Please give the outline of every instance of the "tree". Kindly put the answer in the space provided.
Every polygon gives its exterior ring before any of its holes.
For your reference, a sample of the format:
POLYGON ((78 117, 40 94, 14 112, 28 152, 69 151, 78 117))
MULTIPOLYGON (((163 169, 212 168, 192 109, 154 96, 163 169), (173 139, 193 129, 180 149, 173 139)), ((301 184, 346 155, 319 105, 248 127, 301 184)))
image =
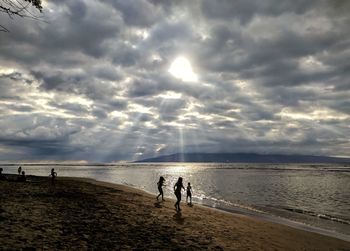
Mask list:
MULTIPOLYGON (((0 12, 7 14, 10 18, 14 18, 12 17, 16 16, 24 18, 39 19, 39 16, 38 16, 31 11, 31 7, 32 7, 41 13, 43 8, 42 9, 42 4, 41 0, 0 0, 0 12)), ((0 31, 5 32, 10 32, 7 28, 0 24, 0 31)))

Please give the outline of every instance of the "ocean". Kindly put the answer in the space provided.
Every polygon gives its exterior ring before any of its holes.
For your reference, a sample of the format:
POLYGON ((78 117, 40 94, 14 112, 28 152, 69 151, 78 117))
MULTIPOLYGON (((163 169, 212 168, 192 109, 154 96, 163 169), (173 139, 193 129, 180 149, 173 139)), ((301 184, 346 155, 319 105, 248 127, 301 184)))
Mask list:
MULTIPOLYGON (((236 213, 242 213, 312 231, 328 234, 350 240, 350 166, 331 164, 239 164, 214 163, 128 163, 128 164, 88 166, 80 165, 22 165, 22 169, 29 175, 37 175, 48 176, 53 167, 59 176, 86 177, 108 182, 132 186, 154 194, 158 194, 157 183, 161 175, 166 179, 164 190, 165 197, 174 198, 173 187, 179 176, 183 177, 185 188, 190 181, 193 191, 193 202, 199 204, 236 213)), ((17 173, 17 165, 0 165, 6 173, 17 173)), ((184 190, 182 203, 185 201, 186 194, 184 190)))

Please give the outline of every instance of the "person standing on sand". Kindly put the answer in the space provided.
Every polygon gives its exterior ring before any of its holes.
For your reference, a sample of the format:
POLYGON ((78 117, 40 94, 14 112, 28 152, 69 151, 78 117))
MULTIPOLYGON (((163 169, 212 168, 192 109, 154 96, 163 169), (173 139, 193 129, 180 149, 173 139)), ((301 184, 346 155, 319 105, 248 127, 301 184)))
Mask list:
POLYGON ((20 165, 18 168, 18 175, 22 175, 21 174, 22 169, 20 165))
POLYGON ((192 188, 190 182, 188 182, 188 185, 186 191, 187 189, 186 203, 188 203, 188 198, 190 198, 190 202, 189 205, 192 205, 192 188))
POLYGON ((159 196, 162 196, 162 201, 165 201, 163 197, 163 191, 162 187, 164 184, 165 180, 163 176, 162 175, 157 183, 159 193, 160 194, 156 197, 158 201, 159 196))
POLYGON ((56 176, 57 176, 57 174, 54 169, 53 167, 51 170, 51 175, 50 173, 51 178, 51 182, 53 186, 54 185, 54 181, 56 176))
POLYGON ((6 180, 6 176, 1 172, 3 172, 3 168, 0 168, 0 180, 6 180))
POLYGON ((186 190, 185 189, 183 185, 183 181, 182 177, 179 177, 177 182, 174 186, 174 192, 177 199, 177 200, 174 206, 175 206, 175 207, 177 211, 181 211, 180 207, 181 195, 181 189, 182 189, 186 190))

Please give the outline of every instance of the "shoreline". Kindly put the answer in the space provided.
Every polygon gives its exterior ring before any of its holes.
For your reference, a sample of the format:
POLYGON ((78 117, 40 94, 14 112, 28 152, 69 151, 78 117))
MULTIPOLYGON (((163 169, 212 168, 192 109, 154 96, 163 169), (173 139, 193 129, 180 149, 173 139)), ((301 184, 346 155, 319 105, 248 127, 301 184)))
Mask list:
MULTIPOLYGON (((289 227, 300 230, 314 233, 330 237, 349 242, 350 244, 350 236, 348 235, 317 227, 305 224, 305 223, 295 221, 285 218, 273 215, 263 212, 255 212, 251 210, 242 208, 234 207, 230 208, 221 206, 218 207, 203 203, 198 202, 194 202, 193 205, 212 210, 216 210, 220 212, 225 213, 231 214, 235 216, 241 216, 250 217, 255 219, 269 222, 289 227)), ((143 193, 147 195, 156 197, 158 195, 137 187, 123 184, 119 184, 108 182, 101 181, 94 179, 90 178, 76 178, 81 181, 89 182, 90 183, 96 185, 106 186, 113 187, 113 185, 121 186, 127 189, 131 189, 137 192, 143 193)), ((165 199, 169 200, 175 203, 176 200, 165 195, 165 199)), ((77 179, 74 177, 63 177, 61 178, 73 179, 77 179)), ((183 197, 181 203, 186 205, 183 197)))
POLYGON ((5 249, 21 249, 31 247, 37 249, 100 249, 104 250, 123 249, 127 250, 138 249, 163 249, 167 250, 178 249, 196 250, 206 248, 210 250, 350 250, 350 242, 251 217, 243 214, 228 212, 196 204, 192 208, 182 203, 182 212, 177 214, 173 205, 174 200, 166 198, 166 202, 156 202, 154 195, 145 191, 133 187, 100 181, 88 178, 60 177, 56 180, 56 185, 52 188, 49 177, 35 176, 28 176, 29 182, 24 183, 0 181, 0 187, 3 192, 0 196, 0 242, 5 249))
MULTIPOLYGON (((269 222, 278 224, 300 230, 315 233, 345 241, 350 242, 350 235, 345 234, 327 229, 315 226, 309 225, 308 224, 268 213, 260 210, 256 211, 241 207, 232 205, 226 206, 224 204, 217 206, 213 203, 208 203, 202 202, 198 199, 194 199, 194 205, 202 207, 208 209, 217 210, 221 212, 232 214, 238 216, 244 216, 251 217, 255 219, 269 222)), ((139 187, 129 184, 122 184, 98 180, 93 178, 82 177, 66 176, 60 176, 59 178, 62 180, 76 180, 90 183, 94 185, 107 186, 105 187, 121 186, 128 190, 132 190, 135 192, 143 193, 148 196, 156 197, 157 193, 153 193, 145 190, 139 187)), ((35 175, 27 175, 28 178, 41 179, 47 179, 47 176, 35 175)), ((176 203, 174 197, 166 196, 165 197, 168 201, 170 200, 176 203)), ((17 174, 8 173, 4 175, 12 177, 17 177, 17 174)), ((181 203, 185 206, 184 198, 184 194, 181 203)))
MULTIPOLYGON (((349 235, 310 225, 300 222, 267 213, 263 211, 256 211, 248 209, 235 206, 215 206, 209 203, 202 202, 198 201, 194 201, 194 205, 208 209, 230 214, 237 216, 241 216, 250 217, 255 219, 269 222, 289 227, 300 230, 314 233, 334 238, 345 241, 350 242, 350 235, 349 235)), ((125 190, 135 192, 142 193, 148 196, 154 197, 158 194, 147 191, 135 186, 127 184, 121 184, 103 181, 92 178, 80 177, 62 176, 58 179, 65 180, 76 180, 82 182, 86 182, 95 185, 108 187, 112 188, 117 187, 123 187, 125 190)), ((27 177, 32 178, 47 179, 47 176, 33 175, 27 175, 27 177)), ((168 196, 165 196, 166 200, 175 203, 176 200, 172 197, 168 196)), ((10 176, 17 177, 17 174, 4 174, 10 176)), ((184 198, 184 194, 181 203, 185 206, 184 198)))

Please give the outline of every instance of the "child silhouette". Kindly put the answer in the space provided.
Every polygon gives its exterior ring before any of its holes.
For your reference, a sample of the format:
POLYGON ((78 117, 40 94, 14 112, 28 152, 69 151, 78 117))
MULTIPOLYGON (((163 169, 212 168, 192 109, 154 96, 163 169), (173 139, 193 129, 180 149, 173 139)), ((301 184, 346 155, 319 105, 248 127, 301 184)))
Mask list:
POLYGON ((160 176, 160 178, 158 182, 157 183, 159 193, 160 194, 156 197, 158 201, 159 196, 162 196, 162 201, 165 201, 163 197, 163 191, 162 187, 164 184, 165 180, 163 176, 160 176))
POLYGON ((188 182, 188 185, 186 191, 187 189, 186 203, 188 203, 188 198, 190 198, 190 202, 189 205, 192 205, 192 188, 190 182, 188 182))

